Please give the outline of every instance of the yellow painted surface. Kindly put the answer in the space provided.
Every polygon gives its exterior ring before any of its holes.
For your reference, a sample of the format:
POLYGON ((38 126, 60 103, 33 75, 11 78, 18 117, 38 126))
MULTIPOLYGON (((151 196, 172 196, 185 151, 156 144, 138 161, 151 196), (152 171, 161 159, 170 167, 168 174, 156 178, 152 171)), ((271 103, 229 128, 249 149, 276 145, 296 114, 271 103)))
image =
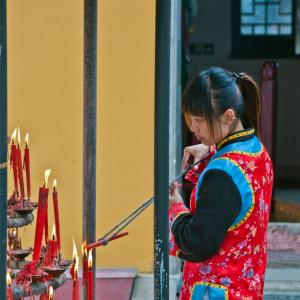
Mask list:
MULTIPOLYGON (((10 134, 16 126, 21 126, 22 140, 27 130, 30 135, 32 190, 33 199, 37 201, 38 187, 42 184, 44 169, 52 168, 50 183, 57 177, 61 220, 62 251, 64 256, 70 258, 73 236, 79 248, 81 241, 82 176, 82 120, 83 74, 83 1, 63 0, 42 1, 36 0, 12 0, 7 3, 8 9, 8 125, 10 134)), ((97 174, 97 233, 99 237, 141 203, 153 194, 154 62, 155 1, 123 0, 99 1, 98 6, 99 17, 98 36, 98 77, 97 174)), ((129 228, 130 235, 122 240, 113 242, 109 247, 97 249, 97 267, 135 267, 144 272, 151 271, 153 264, 153 215, 151 208, 129 228)), ((24 246, 33 246, 35 223, 20 231, 24 246)), ((50 207, 49 227, 51 232, 53 221, 51 192, 49 199, 50 207)), ((9 192, 12 192, 12 175, 9 171, 9 192)))

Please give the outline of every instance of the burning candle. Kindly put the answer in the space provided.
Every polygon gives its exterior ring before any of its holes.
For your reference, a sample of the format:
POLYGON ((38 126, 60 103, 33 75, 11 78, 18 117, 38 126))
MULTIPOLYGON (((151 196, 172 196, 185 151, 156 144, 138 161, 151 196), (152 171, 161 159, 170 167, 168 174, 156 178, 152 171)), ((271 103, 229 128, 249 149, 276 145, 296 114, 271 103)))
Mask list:
POLYGON ((53 225, 52 236, 52 240, 48 240, 47 245, 47 250, 46 254, 44 258, 44 265, 53 265, 54 259, 57 258, 58 254, 58 244, 56 240, 55 225, 53 225))
POLYGON ((24 200, 25 195, 24 190, 23 170, 22 165, 22 161, 20 145, 21 141, 20 133, 20 129, 18 127, 17 133, 18 131, 18 146, 16 152, 17 150, 17 170, 20 188, 21 199, 24 200))
MULTIPOLYGON (((46 227, 46 220, 47 212, 48 204, 47 206, 48 200, 48 194, 49 190, 47 187, 48 179, 51 172, 51 170, 49 169, 45 171, 45 173, 44 186, 39 188, 38 208, 37 213, 37 217, 35 235, 34 249, 33 256, 33 261, 35 261, 39 260, 41 249, 43 235, 44 227, 46 227)), ((45 234, 46 236, 46 231, 45 234)))
POLYGON ((28 144, 29 146, 29 135, 27 132, 25 139, 25 143, 24 158, 24 163, 23 168, 25 168, 26 179, 27 195, 28 201, 31 197, 31 188, 30 171, 30 162, 29 149, 28 144))
MULTIPOLYGON (((85 240, 82 244, 82 250, 83 266, 83 286, 87 286, 88 263, 87 250, 87 244, 85 240)), ((86 289, 87 291, 87 288, 86 289)))
POLYGON ((73 263, 71 268, 70 271, 73 282, 72 299, 73 300, 79 300, 79 287, 78 270, 79 258, 77 254, 77 249, 74 240, 73 241, 73 263))
POLYGON ((73 279, 74 275, 74 269, 76 262, 77 257, 78 257, 76 244, 75 243, 74 238, 73 240, 73 247, 72 264, 70 268, 70 274, 73 279))
POLYGON ((53 225, 52 236, 51 247, 52 261, 55 257, 56 259, 58 255, 58 243, 56 239, 56 229, 55 224, 53 225))
POLYGON ((11 147, 10 160, 10 164, 13 170, 14 184, 15 194, 17 198, 19 193, 18 188, 18 179, 17 160, 17 150, 15 142, 16 140, 17 133, 17 129, 16 127, 12 134, 11 139, 11 147))
POLYGON ((47 244, 49 239, 48 236, 48 196, 47 198, 46 208, 45 219, 45 244, 47 244))
POLYGON ((59 213, 58 204, 58 194, 56 189, 57 185, 57 183, 56 179, 54 179, 53 184, 53 202, 54 212, 55 222, 57 237, 59 253, 61 249, 60 231, 59 213))
POLYGON ((88 276, 87 293, 87 299, 89 300, 93 300, 94 284, 93 270, 92 255, 92 250, 90 250, 88 256, 88 276))
POLYGON ((13 300, 13 294, 11 284, 11 277, 9 272, 7 272, 6 275, 6 285, 7 283, 6 296, 7 300, 13 300))
POLYGON ((48 300, 53 300, 53 288, 50 284, 48 291, 48 300))

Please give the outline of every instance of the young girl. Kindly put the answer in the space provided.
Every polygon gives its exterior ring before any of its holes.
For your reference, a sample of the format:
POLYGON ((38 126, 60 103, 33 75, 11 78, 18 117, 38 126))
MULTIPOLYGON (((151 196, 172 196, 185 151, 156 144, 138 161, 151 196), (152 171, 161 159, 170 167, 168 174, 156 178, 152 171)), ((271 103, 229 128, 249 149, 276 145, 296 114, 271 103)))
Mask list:
POLYGON ((178 183, 173 183, 170 189, 169 209, 170 231, 170 255, 181 257, 184 261, 180 299, 212 299, 217 300, 232 299, 263 299, 264 276, 266 265, 266 236, 273 182, 272 163, 266 150, 257 136, 259 127, 260 92, 256 83, 249 75, 242 73, 236 74, 217 67, 212 67, 200 73, 188 86, 184 94, 182 108, 189 127, 201 144, 186 148, 183 157, 183 169, 187 164, 189 158, 193 157, 195 161, 202 157, 206 156, 204 160, 187 174, 186 178, 196 184, 191 196, 189 209, 185 206, 178 190, 178 183))

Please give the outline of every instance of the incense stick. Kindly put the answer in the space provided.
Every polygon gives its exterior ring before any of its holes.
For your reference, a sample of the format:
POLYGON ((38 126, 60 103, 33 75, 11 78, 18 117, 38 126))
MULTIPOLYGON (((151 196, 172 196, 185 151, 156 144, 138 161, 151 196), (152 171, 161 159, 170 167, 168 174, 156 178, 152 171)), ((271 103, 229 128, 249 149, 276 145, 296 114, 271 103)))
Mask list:
MULTIPOLYGON (((105 234, 104 236, 96 241, 107 240, 109 241, 117 235, 125 228, 136 218, 148 207, 154 202, 155 198, 154 195, 153 197, 149 199, 140 206, 124 219, 105 234), (109 239, 106 239, 111 233, 113 233, 111 236, 109 239), (113 232, 116 230, 117 230, 114 234, 113 232)), ((196 162, 192 164, 186 169, 180 172, 169 184, 169 186, 175 181, 179 180, 182 177, 191 169, 198 164, 204 160, 208 155, 208 153, 206 156, 196 162)))

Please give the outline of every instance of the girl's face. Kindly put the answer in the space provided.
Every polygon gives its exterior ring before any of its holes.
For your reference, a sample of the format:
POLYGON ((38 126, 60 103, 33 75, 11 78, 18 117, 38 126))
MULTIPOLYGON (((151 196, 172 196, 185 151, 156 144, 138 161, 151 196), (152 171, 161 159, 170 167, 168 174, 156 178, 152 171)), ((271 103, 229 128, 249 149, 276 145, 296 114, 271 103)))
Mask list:
POLYGON ((220 123, 216 121, 214 124, 214 134, 213 138, 210 134, 209 127, 207 122, 205 118, 198 116, 194 116, 190 115, 190 120, 191 122, 190 129, 195 135, 198 141, 205 145, 209 146, 212 145, 219 143, 222 139, 226 137, 229 132, 229 128, 226 123, 225 123, 221 121, 223 116, 221 118, 220 123))

